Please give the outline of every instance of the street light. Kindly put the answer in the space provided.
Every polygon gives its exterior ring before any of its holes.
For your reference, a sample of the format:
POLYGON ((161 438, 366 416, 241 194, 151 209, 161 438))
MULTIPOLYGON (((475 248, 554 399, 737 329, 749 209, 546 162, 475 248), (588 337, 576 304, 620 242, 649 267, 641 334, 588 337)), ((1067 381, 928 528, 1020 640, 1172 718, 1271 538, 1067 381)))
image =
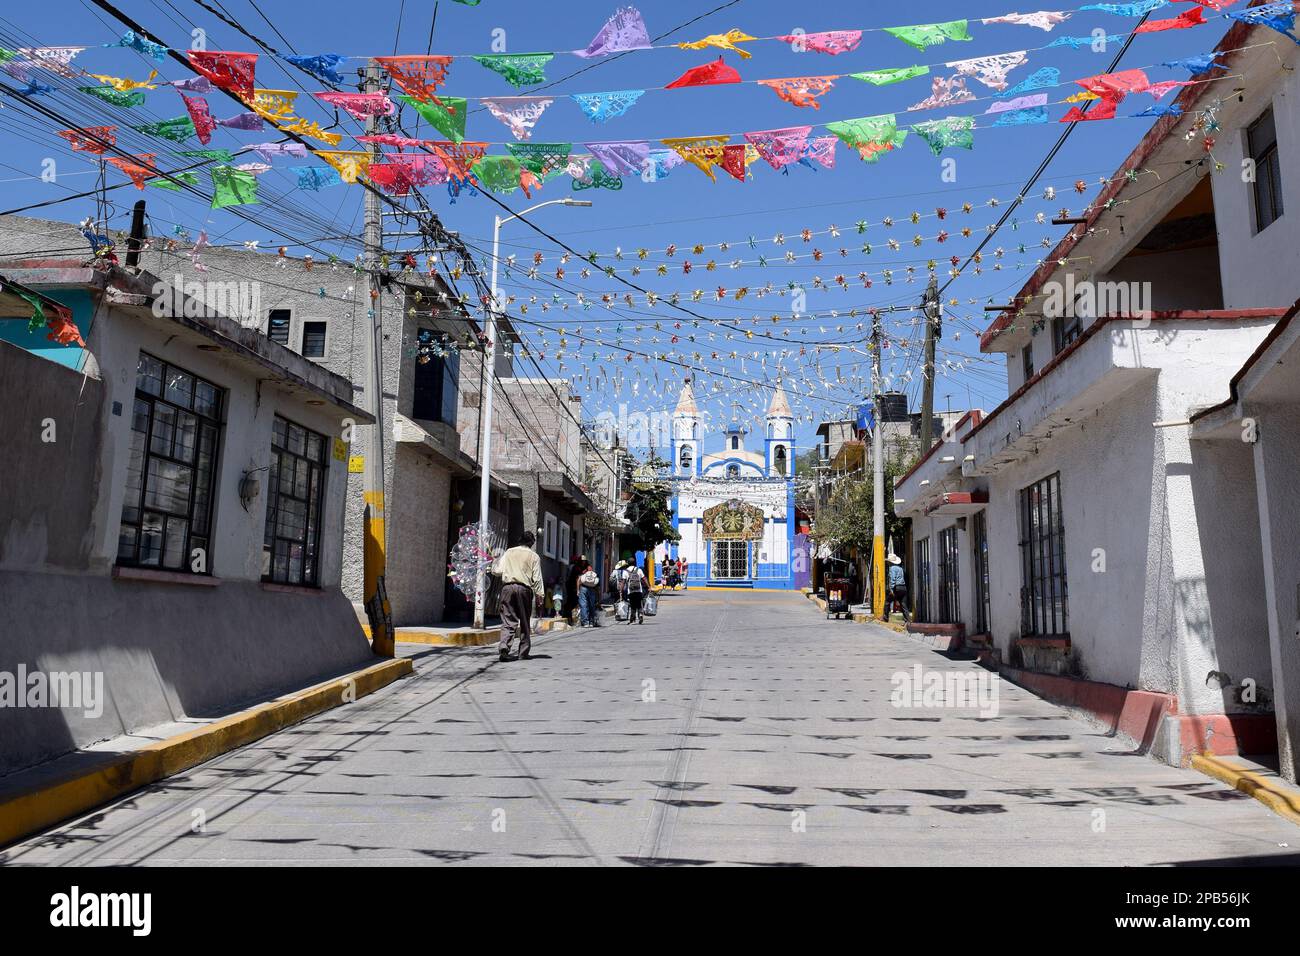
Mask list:
MULTIPOLYGON (((578 207, 591 207, 593 202, 568 197, 540 203, 505 218, 495 217, 491 270, 491 296, 488 309, 487 350, 485 358, 484 391, 480 401, 481 413, 479 454, 481 465, 480 494, 479 541, 480 547, 486 547, 488 528, 493 400, 497 333, 499 238, 501 227, 505 224, 546 206, 559 205, 578 207)), ((477 577, 474 614, 474 628, 483 629, 485 625, 485 598, 487 582, 486 566, 477 577)))

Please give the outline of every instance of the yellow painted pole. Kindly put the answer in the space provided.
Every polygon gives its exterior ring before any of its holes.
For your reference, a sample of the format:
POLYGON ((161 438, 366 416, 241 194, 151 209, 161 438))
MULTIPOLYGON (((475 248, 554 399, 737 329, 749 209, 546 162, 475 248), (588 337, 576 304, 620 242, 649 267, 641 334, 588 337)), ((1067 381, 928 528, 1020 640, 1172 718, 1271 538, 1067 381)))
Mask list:
POLYGON ((378 656, 391 658, 395 656, 394 636, 390 627, 391 609, 382 583, 386 568, 384 497, 383 491, 366 491, 364 497, 366 504, 364 520, 365 533, 363 557, 363 577, 364 601, 371 624, 373 654, 378 656))

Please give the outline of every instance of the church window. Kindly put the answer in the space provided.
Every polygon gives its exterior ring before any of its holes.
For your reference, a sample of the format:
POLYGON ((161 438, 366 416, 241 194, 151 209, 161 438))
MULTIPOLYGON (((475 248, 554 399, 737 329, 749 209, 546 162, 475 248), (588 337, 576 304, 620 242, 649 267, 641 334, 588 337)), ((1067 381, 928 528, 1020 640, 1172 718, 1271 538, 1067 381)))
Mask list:
POLYGON ((727 466, 726 473, 727 478, 739 478, 739 465, 734 463, 727 466))
POLYGON ((739 436, 732 436, 731 441, 731 446, 732 450, 739 450, 739 436))

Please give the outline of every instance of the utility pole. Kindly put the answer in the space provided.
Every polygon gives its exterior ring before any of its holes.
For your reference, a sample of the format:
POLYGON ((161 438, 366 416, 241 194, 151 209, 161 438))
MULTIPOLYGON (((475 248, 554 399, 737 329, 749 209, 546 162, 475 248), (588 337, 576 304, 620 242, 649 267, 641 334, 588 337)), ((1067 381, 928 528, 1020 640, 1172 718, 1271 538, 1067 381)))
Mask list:
MULTIPOLYGON (((370 307, 367 313, 370 321, 365 387, 368 409, 376 420, 370 429, 364 462, 364 549, 363 554, 364 604, 371 631, 373 653, 379 656, 392 658, 395 654, 391 610, 385 587, 386 555, 383 384, 382 289, 379 277, 382 259, 382 220, 377 192, 368 189, 365 196, 364 219, 365 257, 370 307)), ((364 92, 377 92, 380 88, 380 68, 371 60, 365 67, 364 92)), ((377 132, 377 118, 373 113, 366 118, 366 133, 372 135, 377 132)), ((372 162, 376 160, 377 146, 373 142, 369 146, 372 162)))
POLYGON ((875 616, 882 620, 886 618, 888 606, 885 593, 885 511, 882 370, 882 350, 883 340, 881 315, 878 311, 873 313, 872 334, 872 395, 874 419, 872 455, 873 473, 873 537, 872 560, 872 592, 875 616))
POLYGON ((922 307, 926 324, 924 354, 923 393, 921 417, 921 453, 925 454, 933 444, 933 408, 936 338, 941 335, 942 309, 936 277, 932 275, 929 284, 923 297, 922 307))
MULTIPOLYGON (((142 199, 134 204, 125 264, 128 269, 138 267, 140 254, 144 241, 144 225, 146 206, 146 201, 142 199)), ((98 229, 98 223, 95 223, 94 229, 98 229)))

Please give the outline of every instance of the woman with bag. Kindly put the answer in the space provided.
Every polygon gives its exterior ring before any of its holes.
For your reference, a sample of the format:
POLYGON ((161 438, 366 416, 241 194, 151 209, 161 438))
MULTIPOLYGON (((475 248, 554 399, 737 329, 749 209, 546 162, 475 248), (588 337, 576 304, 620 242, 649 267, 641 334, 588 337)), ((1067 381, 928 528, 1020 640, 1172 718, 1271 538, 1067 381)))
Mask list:
POLYGON ((590 564, 587 565, 578 578, 578 590, 579 623, 581 627, 599 627, 599 588, 600 582, 598 574, 590 564))
POLYGON ((620 559, 611 577, 611 583, 616 595, 616 621, 627 622, 630 617, 630 606, 626 597, 627 562, 620 559))

